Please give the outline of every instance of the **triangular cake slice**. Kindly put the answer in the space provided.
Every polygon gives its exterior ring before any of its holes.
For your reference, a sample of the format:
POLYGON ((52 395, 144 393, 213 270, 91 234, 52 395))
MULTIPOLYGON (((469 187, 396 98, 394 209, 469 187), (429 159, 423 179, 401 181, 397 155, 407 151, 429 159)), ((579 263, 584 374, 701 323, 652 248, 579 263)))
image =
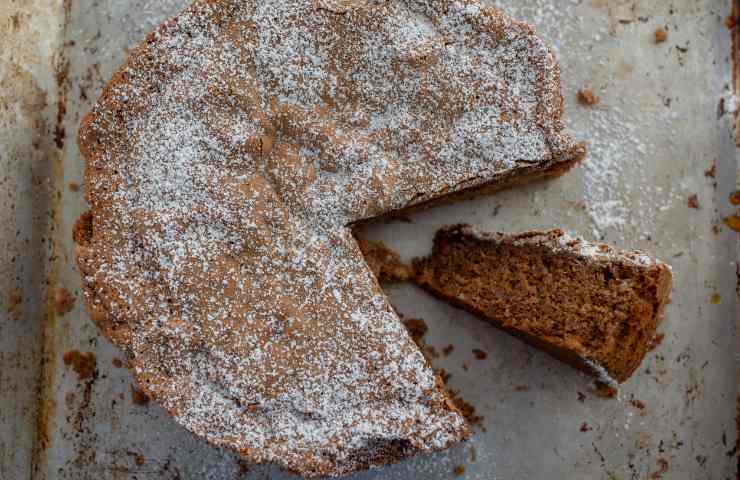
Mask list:
POLYGON ((613 386, 626 380, 637 368, 650 347, 671 289, 671 271, 667 265, 639 251, 619 251, 603 244, 593 244, 571 237, 559 230, 518 234, 486 233, 466 225, 457 225, 437 231, 431 256, 414 261, 412 277, 416 283, 433 294, 478 316, 613 386))
POLYGON ((468 429, 395 314, 362 257, 350 228, 358 222, 458 195, 498 189, 535 178, 561 174, 582 157, 585 150, 562 131, 558 67, 549 48, 529 27, 475 1, 269 0, 200 0, 148 36, 115 74, 79 131, 79 146, 87 161, 85 184, 90 209, 78 226, 78 257, 88 308, 104 333, 128 353, 141 389, 162 404, 180 424, 211 442, 237 450, 251 462, 273 462, 305 476, 337 475, 391 462, 418 452, 442 449, 468 436, 468 429))

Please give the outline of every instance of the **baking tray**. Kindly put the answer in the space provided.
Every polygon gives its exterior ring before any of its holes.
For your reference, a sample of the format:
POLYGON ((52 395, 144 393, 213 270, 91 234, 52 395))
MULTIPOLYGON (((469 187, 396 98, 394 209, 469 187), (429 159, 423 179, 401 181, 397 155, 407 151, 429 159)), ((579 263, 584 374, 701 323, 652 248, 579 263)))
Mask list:
MULTIPOLYGON (((597 396, 587 377, 408 284, 386 287, 392 302, 404 315, 423 318, 430 328, 425 341, 439 349, 451 343, 454 351, 433 361, 452 375, 449 381, 484 419, 472 440, 442 454, 419 457, 395 466, 356 475, 357 479, 463 478, 478 479, 722 479, 735 477, 738 300, 736 294, 738 236, 720 221, 734 211, 727 198, 738 185, 738 164, 734 136, 729 32, 725 24, 730 2, 710 0, 674 0, 670 2, 591 0, 500 0, 495 3, 517 17, 530 21, 553 45, 561 61, 567 123, 577 137, 590 142, 587 162, 561 178, 368 226, 367 236, 385 241, 407 259, 428 252, 436 228, 462 220, 489 229, 509 231, 557 227, 620 247, 645 249, 673 265, 675 291, 660 330, 664 338, 614 400, 597 396), (601 100, 591 108, 577 104, 576 91, 590 88, 601 100), (655 44, 653 33, 660 27, 668 33, 666 42, 655 44), (473 348, 489 352, 485 361, 474 358, 473 348), (696 195, 698 210, 687 207, 690 195, 696 195)), ((184 431, 154 403, 146 404, 132 392, 132 380, 119 351, 100 335, 78 302, 65 314, 63 288, 79 298, 80 280, 73 261, 72 227, 85 205, 79 184, 84 165, 74 141, 80 119, 131 47, 159 22, 181 9, 186 0, 0 0, 0 427, 0 479, 224 479, 293 478, 271 466, 254 467, 184 431)))

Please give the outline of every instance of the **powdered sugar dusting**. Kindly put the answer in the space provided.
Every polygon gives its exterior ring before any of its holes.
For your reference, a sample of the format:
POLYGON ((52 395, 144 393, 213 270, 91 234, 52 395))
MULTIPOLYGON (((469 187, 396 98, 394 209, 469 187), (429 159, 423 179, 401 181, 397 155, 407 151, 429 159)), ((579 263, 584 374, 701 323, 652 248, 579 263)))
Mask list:
POLYGON ((618 393, 619 389, 619 385, 618 383, 601 364, 589 358, 581 357, 584 363, 590 368, 592 372, 596 377, 598 381, 608 386, 614 388, 618 393))
POLYGON ((459 229, 463 234, 485 241, 504 242, 511 243, 515 245, 546 245, 555 253, 565 253, 579 256, 592 261, 619 262, 642 268, 653 267, 660 264, 665 265, 657 259, 644 252, 638 250, 628 251, 615 249, 606 244, 600 243, 592 243, 559 230, 544 232, 533 231, 514 234, 495 232, 487 232, 470 225, 447 227, 453 230, 459 229))
POLYGON ((334 0, 245 2, 199 2, 149 36, 121 70, 81 129, 81 147, 88 160, 87 186, 94 216, 93 238, 78 250, 88 302, 106 333, 130 353, 139 382, 187 428, 217 444, 234 448, 254 462, 271 461, 306 475, 339 474, 395 460, 419 450, 440 450, 468 435, 462 417, 448 406, 421 354, 412 343, 363 260, 347 225, 465 188, 575 160, 582 152, 561 129, 558 71, 549 49, 528 27, 472 2, 334 0))
POLYGON ((685 121, 675 107, 671 107, 672 88, 665 89, 657 98, 653 95, 658 89, 652 82, 654 77, 653 70, 665 67, 643 61, 624 47, 613 51, 614 40, 635 34, 640 18, 650 18, 656 4, 629 5, 625 2, 585 2, 574 0, 566 8, 559 2, 489 0, 515 18, 526 18, 539 27, 554 49, 567 48, 569 65, 564 65, 568 99, 573 98, 578 90, 588 88, 601 98, 601 102, 589 107, 580 106, 575 102, 568 102, 569 111, 579 110, 572 124, 578 137, 587 139, 589 154, 583 165, 583 192, 585 209, 591 221, 591 236, 596 239, 617 238, 627 243, 635 242, 635 232, 641 232, 643 241, 656 235, 655 229, 666 212, 678 203, 685 202, 687 186, 677 183, 670 188, 659 188, 657 179, 634 180, 639 175, 652 175, 650 162, 665 155, 667 139, 681 135, 681 123, 685 121), (648 134, 655 131, 659 125, 660 134, 648 134))

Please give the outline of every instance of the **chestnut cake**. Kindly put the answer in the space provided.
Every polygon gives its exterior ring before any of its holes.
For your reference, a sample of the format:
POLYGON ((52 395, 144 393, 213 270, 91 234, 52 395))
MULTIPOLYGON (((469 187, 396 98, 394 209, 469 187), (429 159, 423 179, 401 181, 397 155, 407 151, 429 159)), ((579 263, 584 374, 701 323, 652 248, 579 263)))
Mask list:
POLYGON ((559 230, 544 232, 534 231, 515 235, 482 232, 468 225, 457 225, 437 231, 432 252, 428 257, 414 260, 411 276, 416 283, 433 294, 482 318, 566 362, 597 377, 601 381, 612 386, 625 381, 636 369, 649 349, 671 289, 671 271, 667 265, 638 251, 617 251, 604 244, 593 244, 571 237, 559 230))
POLYGON ((585 149, 562 130, 559 68, 549 47, 527 26, 473 0, 199 0, 148 35, 111 79, 91 112, 82 121, 77 142, 86 160, 85 189, 90 208, 76 227, 77 255, 88 310, 104 334, 127 353, 141 391, 158 402, 183 426, 214 444, 231 448, 253 463, 272 462, 304 476, 339 475, 400 460, 416 453, 441 450, 469 436, 469 429, 394 312, 365 261, 350 230, 357 222, 458 196, 499 189, 533 179, 562 174, 583 157, 585 149))

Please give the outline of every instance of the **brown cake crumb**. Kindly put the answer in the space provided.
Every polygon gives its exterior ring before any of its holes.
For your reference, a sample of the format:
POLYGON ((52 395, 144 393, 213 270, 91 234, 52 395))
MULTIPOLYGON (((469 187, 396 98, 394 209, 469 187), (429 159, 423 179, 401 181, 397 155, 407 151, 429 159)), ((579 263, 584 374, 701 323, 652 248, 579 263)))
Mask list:
POLYGON ((417 346, 427 361, 431 364, 433 360, 439 358, 440 354, 435 347, 431 345, 427 345, 423 338, 428 331, 428 327, 423 319, 413 318, 403 318, 403 315, 399 313, 400 320, 406 328, 412 340, 417 346))
POLYGON ((417 345, 421 346, 420 343, 427 332, 428 331, 428 327, 423 319, 417 318, 410 318, 408 319, 402 319, 402 322, 408 331, 412 339, 417 345))
POLYGON ((736 215, 731 215, 731 216, 723 219, 723 222, 730 228, 735 231, 740 232, 740 216, 736 215))
POLYGON ((443 368, 438 368, 440 369, 435 369, 435 371, 444 384, 447 384, 452 375, 443 368))
POLYGON ((138 454, 135 458, 135 464, 138 466, 143 466, 145 462, 145 458, 140 454, 138 454))
POLYGON ((83 353, 76 350, 66 352, 63 356, 63 361, 66 366, 71 366, 73 370, 77 375, 79 380, 87 380, 93 378, 96 372, 97 363, 95 354, 91 352, 83 353))
POLYGON ((732 192, 729 197, 729 201, 731 204, 735 206, 740 205, 740 190, 735 190, 737 191, 732 192))
POLYGON ((112 363, 114 367, 118 368, 122 368, 125 366, 124 362, 120 359, 116 357, 117 358, 113 358, 112 363))
POLYGON ((469 365, 467 363, 463 363, 462 366, 461 366, 464 371, 468 371, 469 369, 469 365))
POLYGON ((529 391, 530 388, 529 385, 523 384, 519 384, 521 385, 516 385, 514 388, 515 391, 522 392, 529 391))
POLYGON ((587 432, 591 430, 587 423, 588 422, 583 421, 580 427, 580 432, 587 432))
POLYGON ((420 348, 422 348, 422 352, 427 359, 430 360, 439 358, 439 354, 434 346, 430 345, 425 345, 420 348))
POLYGON ((488 353, 487 352, 476 348, 472 350, 472 352, 476 359, 480 360, 484 360, 488 357, 488 353))
POLYGON ((401 321, 409 333, 413 342, 416 344, 427 361, 431 364, 432 360, 439 358, 440 354, 435 347, 431 345, 427 345, 423 338, 428 331, 428 327, 423 319, 415 318, 403 318, 403 315, 399 314, 401 321))
POLYGON ((648 347, 648 350, 651 351, 655 349, 661 344, 665 337, 665 333, 656 333, 656 334, 653 338, 648 347))
POLYGON ((54 296, 54 305, 56 313, 61 316, 66 314, 70 312, 74 307, 75 303, 75 298, 66 288, 62 287, 58 287, 55 291, 54 296))
POLYGON ((602 398, 612 399, 617 397, 618 391, 616 387, 600 382, 596 381, 593 389, 593 393, 598 396, 602 398))
POLYGON ((73 192, 78 192, 80 188, 80 186, 78 182, 72 181, 68 184, 69 189, 73 192))
POLYGON ((668 471, 669 467, 669 462, 663 458, 659 458, 657 461, 658 466, 658 470, 652 473, 650 479, 656 480, 662 478, 664 474, 668 471))
POLYGON ((367 239, 361 235, 357 235, 356 238, 361 251, 370 269, 380 283, 399 283, 409 280, 410 267, 402 262, 399 254, 388 247, 381 241, 375 241, 367 239))
POLYGON ((459 390, 448 389, 447 391, 449 399, 458 410, 465 418, 471 426, 480 424, 484 419, 482 416, 476 415, 474 406, 462 398, 459 390))
POLYGON ((577 99, 580 104, 587 106, 592 106, 596 104, 600 101, 600 98, 593 93, 590 89, 582 89, 577 92, 577 99))
POLYGON ((633 399, 630 400, 631 405, 639 410, 645 410, 646 406, 645 405, 642 401, 633 398, 633 399))
POLYGON ((453 351, 454 350, 454 346, 451 344, 450 344, 443 348, 442 352, 445 357, 450 355, 453 351))
POLYGON ((654 40, 656 44, 662 43, 666 41, 668 37, 668 34, 666 30, 662 28, 659 28, 655 30, 654 35, 654 40))
POLYGON ((454 468, 453 472, 455 475, 456 476, 460 476, 464 475, 465 471, 465 467, 463 465, 459 465, 454 468))
POLYGON ((705 170, 704 175, 707 177, 712 178, 716 178, 716 165, 713 163, 711 167, 709 169, 705 170))
POLYGON ((698 200, 698 196, 695 194, 690 194, 688 198, 687 204, 689 208, 695 209, 699 209, 700 205, 698 200))
POLYGON ((131 386, 131 393, 132 401, 135 405, 144 406, 148 404, 150 400, 148 396, 144 392, 139 389, 133 384, 131 386))

